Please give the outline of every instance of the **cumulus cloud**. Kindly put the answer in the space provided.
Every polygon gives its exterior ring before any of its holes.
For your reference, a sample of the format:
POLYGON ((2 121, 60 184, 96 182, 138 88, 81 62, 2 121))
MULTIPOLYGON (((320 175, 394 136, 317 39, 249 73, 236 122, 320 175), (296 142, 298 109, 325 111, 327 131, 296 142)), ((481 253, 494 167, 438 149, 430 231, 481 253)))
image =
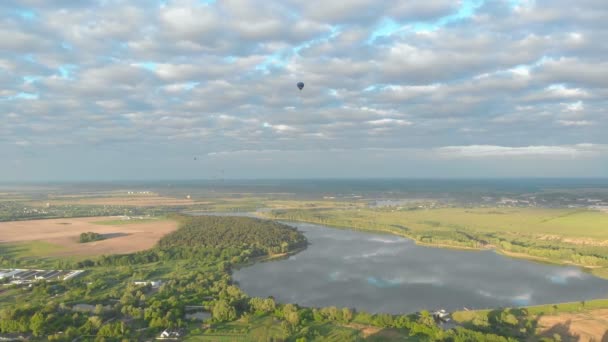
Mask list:
POLYGON ((563 126, 588 126, 593 124, 592 122, 585 120, 573 121, 575 120, 558 120, 557 123, 563 126))
POLYGON ((512 147, 485 145, 455 146, 449 146, 438 148, 437 151, 441 156, 448 158, 475 158, 498 157, 504 157, 508 158, 515 157, 526 157, 530 156, 535 157, 586 157, 595 155, 607 152, 607 146, 603 145, 585 144, 579 144, 568 146, 534 146, 512 147))
MULTIPOLYGON (((262 3, 238 0, 217 1, 179 0, 160 1, 70 1, 9 0, 0 2, 0 155, 19 157, 23 166, 44 167, 44 160, 21 158, 24 150, 44 152, 62 161, 66 156, 83 157, 102 149, 109 160, 120 158, 122 149, 133 148, 125 164, 180 158, 191 160, 193 154, 219 157, 218 151, 252 151, 237 156, 256 164, 255 150, 270 158, 284 156, 297 161, 297 153, 311 165, 338 158, 327 151, 357 155, 361 161, 374 161, 389 153, 451 161, 458 158, 549 156, 553 158, 586 157, 598 173, 604 163, 608 110, 608 46, 597 42, 608 41, 607 7, 602 1, 588 0, 574 3, 563 0, 511 1, 460 1, 438 0, 419 2, 352 0, 335 3, 324 1, 267 0, 262 3), (307 84, 300 93, 294 85, 300 80, 307 84)), ((0 170, 17 178, 23 169, 0 170)), ((163 172, 175 176, 178 172, 167 167, 163 172)), ((534 163, 533 157, 520 163, 534 163)))

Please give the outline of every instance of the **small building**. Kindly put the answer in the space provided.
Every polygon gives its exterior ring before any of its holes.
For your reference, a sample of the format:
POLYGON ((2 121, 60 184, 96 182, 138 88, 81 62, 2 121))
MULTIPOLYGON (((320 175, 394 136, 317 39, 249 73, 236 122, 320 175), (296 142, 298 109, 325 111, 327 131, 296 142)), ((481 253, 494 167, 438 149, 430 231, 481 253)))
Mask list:
POLYGON ((84 270, 73 270, 75 271, 70 271, 70 273, 63 277, 64 282, 66 280, 68 280, 78 276, 79 275, 85 272, 84 270))
POLYGON ((181 336, 181 332, 177 330, 173 330, 165 329, 159 336, 157 339, 160 340, 176 340, 180 338, 181 336))
POLYGON ((26 270, 19 269, 15 269, 13 270, 0 270, 0 279, 7 278, 14 278, 14 276, 26 270))
POLYGON ((153 280, 151 281, 134 281, 133 283, 136 285, 146 286, 149 285, 153 288, 158 288, 162 285, 162 281, 160 280, 153 280))
POLYGON ((447 322, 450 320, 450 314, 443 309, 431 313, 433 317, 436 321, 447 322))

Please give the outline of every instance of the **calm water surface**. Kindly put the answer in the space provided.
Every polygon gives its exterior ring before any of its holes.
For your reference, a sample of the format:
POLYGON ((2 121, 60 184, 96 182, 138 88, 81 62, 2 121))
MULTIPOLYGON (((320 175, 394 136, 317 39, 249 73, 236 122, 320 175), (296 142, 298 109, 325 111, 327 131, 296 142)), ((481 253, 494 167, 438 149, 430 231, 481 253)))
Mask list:
POLYGON ((462 251, 418 246, 411 240, 401 237, 335 229, 306 223, 288 223, 303 231, 310 243, 307 249, 284 260, 261 263, 235 271, 233 277, 249 295, 262 297, 273 296, 280 302, 296 303, 306 306, 325 306, 352 307, 371 312, 410 313, 424 309, 431 310, 441 308, 448 310, 467 308, 494 308, 504 306, 519 306, 594 299, 608 296, 608 281, 590 275, 575 267, 549 265, 504 257, 491 251, 462 251))

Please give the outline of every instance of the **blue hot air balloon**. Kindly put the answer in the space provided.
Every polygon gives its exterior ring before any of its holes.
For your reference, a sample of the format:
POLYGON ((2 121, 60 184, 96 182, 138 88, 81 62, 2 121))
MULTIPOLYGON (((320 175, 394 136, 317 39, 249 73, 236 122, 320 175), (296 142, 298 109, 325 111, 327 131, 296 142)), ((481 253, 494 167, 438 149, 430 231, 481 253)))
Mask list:
POLYGON ((301 92, 302 88, 303 90, 304 84, 303 82, 302 82, 298 82, 297 85, 297 86, 301 92))

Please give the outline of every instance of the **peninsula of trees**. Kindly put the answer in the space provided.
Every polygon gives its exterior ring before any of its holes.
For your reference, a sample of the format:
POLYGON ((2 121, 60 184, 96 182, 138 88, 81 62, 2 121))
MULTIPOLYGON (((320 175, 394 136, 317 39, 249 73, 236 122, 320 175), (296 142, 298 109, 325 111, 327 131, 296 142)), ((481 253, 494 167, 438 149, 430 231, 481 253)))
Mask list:
POLYGON ((199 217, 181 217, 181 228, 163 237, 158 244, 161 249, 165 249, 173 247, 212 247, 220 249, 238 246, 251 251, 251 256, 269 255, 285 253, 295 248, 306 246, 306 239, 297 229, 277 222, 246 217, 197 216, 199 217))

